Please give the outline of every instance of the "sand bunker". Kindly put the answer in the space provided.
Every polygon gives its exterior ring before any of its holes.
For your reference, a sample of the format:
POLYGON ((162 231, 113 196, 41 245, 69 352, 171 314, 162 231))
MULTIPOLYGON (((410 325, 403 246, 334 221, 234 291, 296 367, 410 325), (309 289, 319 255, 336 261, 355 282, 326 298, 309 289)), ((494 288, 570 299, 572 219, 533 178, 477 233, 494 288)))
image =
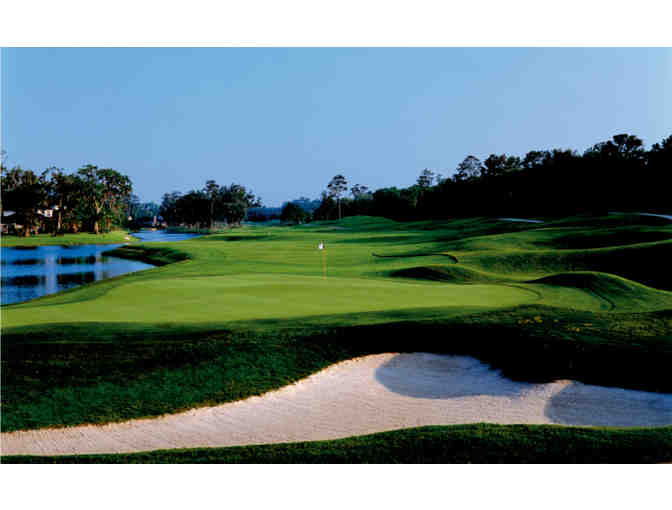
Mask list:
POLYGON ((259 397, 152 419, 137 420, 100 426, 92 425, 55 429, 2 433, 2 455, 35 454, 39 455, 132 452, 160 449, 239 445, 333 439, 416 426, 486 422, 504 424, 550 424, 612 426, 662 426, 672 424, 672 394, 660 394, 588 385, 571 381, 559 381, 548 384, 533 384, 510 381, 474 358, 421 353, 403 354, 386 353, 342 362, 297 383, 259 397))

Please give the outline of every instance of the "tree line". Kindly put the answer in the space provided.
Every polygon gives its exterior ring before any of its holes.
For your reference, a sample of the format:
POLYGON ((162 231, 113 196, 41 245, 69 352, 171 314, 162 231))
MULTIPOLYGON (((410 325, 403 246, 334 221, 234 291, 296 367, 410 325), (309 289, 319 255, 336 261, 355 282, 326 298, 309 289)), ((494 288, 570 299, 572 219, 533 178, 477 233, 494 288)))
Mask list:
POLYGON ((164 194, 159 210, 160 215, 170 225, 194 228, 213 228, 217 222, 224 222, 230 225, 239 225, 246 217, 248 208, 261 206, 261 200, 243 186, 238 184, 224 185, 219 185, 213 180, 208 180, 203 188, 183 194, 177 191, 164 194))
POLYGON ((86 231, 97 233, 107 231, 123 222, 127 211, 127 201, 132 189, 130 178, 113 169, 87 165, 80 168, 77 172, 70 174, 59 168, 51 167, 42 172, 36 172, 16 166, 10 169, 2 164, 0 168, 0 173, 2 180, 2 199, 0 203, 0 213, 3 223, 11 223, 22 236, 28 236, 39 231, 55 233, 86 231))
POLYGON ((581 213, 604 214, 610 211, 671 211, 670 193, 672 189, 672 135, 646 150, 642 140, 633 135, 619 134, 606 141, 593 145, 582 153, 567 149, 533 150, 522 157, 504 154, 492 154, 483 161, 472 155, 467 156, 457 167, 453 175, 447 178, 428 169, 422 171, 415 184, 406 188, 389 187, 372 191, 360 184, 350 186, 342 174, 336 175, 322 193, 320 205, 309 219, 324 220, 356 215, 381 216, 401 221, 473 216, 562 216, 581 213))
MULTIPOLYGON (((284 204, 279 216, 285 221, 299 223, 314 220, 328 220, 357 215, 380 216, 402 221, 472 216, 562 216, 580 213, 603 214, 610 211, 669 211, 672 185, 672 135, 646 150, 642 140, 634 135, 620 134, 587 148, 582 154, 568 149, 532 150, 522 157, 505 154, 492 154, 483 161, 472 155, 466 156, 449 178, 428 169, 423 170, 413 185, 406 188, 388 187, 373 191, 363 184, 350 185, 344 175, 338 173, 328 184, 318 201, 303 197, 284 204)), ((133 193, 130 178, 113 169, 87 165, 70 174, 54 166, 40 173, 16 167, 9 169, 1 164, 2 190, 0 212, 4 223, 21 225, 24 236, 38 231, 58 233, 84 231, 99 233, 118 226, 139 226, 143 220, 160 216, 169 225, 212 229, 218 221, 237 226, 246 218, 250 208, 256 208, 250 219, 261 220, 268 219, 261 206, 261 200, 241 184, 219 185, 213 180, 207 181, 202 189, 164 194, 161 205, 140 202, 133 193)))
POLYGON ((213 180, 207 181, 203 189, 190 191, 184 195, 178 191, 164 194, 161 205, 150 202, 142 203, 136 195, 132 194, 132 183, 129 177, 113 169, 88 164, 71 174, 57 167, 51 167, 40 173, 18 166, 8 169, 3 162, 0 166, 2 189, 0 204, 0 214, 3 224, 9 225, 8 232, 27 236, 40 232, 61 233, 86 231, 96 233, 106 232, 116 227, 125 227, 137 229, 148 224, 158 224, 157 219, 170 225, 200 228, 212 228, 218 221, 238 226, 246 216, 248 208, 261 206, 261 201, 250 191, 240 184, 219 185, 213 180))

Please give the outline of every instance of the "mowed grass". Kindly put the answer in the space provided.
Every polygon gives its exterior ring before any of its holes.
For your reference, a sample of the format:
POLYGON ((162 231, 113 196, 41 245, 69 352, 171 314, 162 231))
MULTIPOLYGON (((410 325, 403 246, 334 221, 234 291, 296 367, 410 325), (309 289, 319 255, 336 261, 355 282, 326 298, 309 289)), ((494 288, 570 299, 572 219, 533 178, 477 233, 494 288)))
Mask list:
POLYGON ((88 233, 64 234, 55 236, 51 234, 40 234, 27 237, 12 235, 1 235, 0 244, 5 247, 26 246, 59 245, 101 244, 113 244, 137 241, 131 234, 123 230, 115 230, 107 233, 95 234, 88 233), (130 236, 130 240, 125 238, 130 236))
POLYGON ((555 223, 522 224, 479 218, 437 222, 397 223, 386 219, 361 217, 294 227, 249 227, 181 242, 121 248, 118 254, 164 264, 156 269, 96 283, 31 302, 2 307, 2 427, 4 431, 86 423, 100 423, 156 415, 244 398, 282 386, 346 358, 379 352, 424 351, 475 355, 512 377, 532 381, 572 378, 591 383, 672 392, 669 367, 672 362, 672 293, 668 291, 672 226, 647 218, 574 218, 555 223), (599 240, 595 247, 576 248, 577 242, 584 246, 594 233, 599 240), (320 240, 327 244, 324 253, 316 250, 320 240))
POLYGON ((525 289, 476 285, 463 288, 458 292, 448 286, 339 277, 324 278, 316 276, 273 274, 254 274, 184 278, 163 278, 159 280, 142 280, 110 288, 103 298, 73 302, 68 305, 69 316, 64 316, 62 307, 52 306, 46 299, 38 306, 18 309, 7 318, 6 327, 29 324, 36 311, 45 323, 92 321, 97 322, 147 322, 148 317, 154 322, 200 322, 213 321, 228 322, 241 320, 295 318, 309 316, 381 311, 393 309, 402 310, 433 306, 474 307, 509 306, 533 301, 536 296, 525 289))

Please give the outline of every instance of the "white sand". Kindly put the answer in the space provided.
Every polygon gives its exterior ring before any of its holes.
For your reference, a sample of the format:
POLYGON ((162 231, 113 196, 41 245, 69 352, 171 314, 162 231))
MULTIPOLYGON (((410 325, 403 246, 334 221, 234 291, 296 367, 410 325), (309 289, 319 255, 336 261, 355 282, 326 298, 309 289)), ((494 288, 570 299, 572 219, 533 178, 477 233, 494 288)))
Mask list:
POLYGON ((660 426, 672 424, 672 394, 660 394, 587 385, 570 381, 559 381, 549 384, 518 383, 507 379, 474 358, 420 353, 406 354, 386 353, 342 362, 297 383, 259 397, 152 419, 136 420, 100 426, 86 426, 5 433, 1 434, 3 454, 72 454, 126 452, 207 446, 223 446, 333 439, 415 426, 480 422, 507 423, 621 426, 660 426))

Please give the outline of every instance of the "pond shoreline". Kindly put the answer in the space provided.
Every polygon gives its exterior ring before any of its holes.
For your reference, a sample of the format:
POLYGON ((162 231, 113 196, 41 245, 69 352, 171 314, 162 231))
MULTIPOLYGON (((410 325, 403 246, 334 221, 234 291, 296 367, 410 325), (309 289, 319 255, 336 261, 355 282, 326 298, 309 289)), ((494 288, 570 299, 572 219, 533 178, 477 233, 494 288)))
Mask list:
POLYGON ((139 245, 128 245, 105 251, 102 255, 129 260, 133 260, 150 264, 161 267, 168 264, 190 260, 187 254, 178 250, 162 247, 154 247, 139 245))
POLYGON ((0 244, 2 248, 15 248, 49 246, 78 246, 89 245, 120 244, 132 242, 137 242, 141 239, 135 237, 127 231, 123 230, 119 230, 97 235, 85 232, 79 233, 72 233, 54 236, 53 234, 39 234, 36 236, 23 237, 19 236, 2 235, 0 239, 0 244))
POLYGON ((122 230, 95 237, 93 243, 82 243, 74 241, 92 239, 92 234, 67 234, 63 236, 43 236, 31 239, 34 244, 2 245, 2 307, 25 303, 114 278, 189 259, 186 253, 166 247, 150 246, 156 242, 175 242, 198 236, 181 234, 168 234, 162 231, 137 232, 137 237, 132 237, 122 230), (138 246, 139 241, 150 245, 138 246), (41 241, 48 241, 44 244, 36 244, 41 241))

